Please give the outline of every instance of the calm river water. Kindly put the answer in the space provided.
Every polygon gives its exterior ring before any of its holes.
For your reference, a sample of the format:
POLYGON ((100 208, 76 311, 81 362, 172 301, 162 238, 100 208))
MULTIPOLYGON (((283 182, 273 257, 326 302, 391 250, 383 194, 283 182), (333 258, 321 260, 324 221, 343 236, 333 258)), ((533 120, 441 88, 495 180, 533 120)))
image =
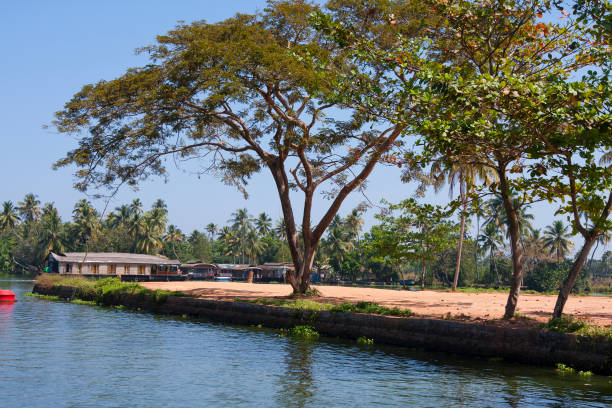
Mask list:
POLYGON ((12 289, 20 300, 14 305, 0 305, 0 406, 7 407, 359 407, 386 406, 411 407, 509 406, 514 407, 597 407, 612 406, 612 378, 596 376, 584 379, 576 375, 562 375, 550 369, 452 357, 444 354, 422 353, 383 347, 360 347, 353 343, 330 340, 308 342, 279 337, 274 331, 190 321, 114 309, 44 300, 23 295, 31 291, 32 282, 0 278, 0 289, 12 289))

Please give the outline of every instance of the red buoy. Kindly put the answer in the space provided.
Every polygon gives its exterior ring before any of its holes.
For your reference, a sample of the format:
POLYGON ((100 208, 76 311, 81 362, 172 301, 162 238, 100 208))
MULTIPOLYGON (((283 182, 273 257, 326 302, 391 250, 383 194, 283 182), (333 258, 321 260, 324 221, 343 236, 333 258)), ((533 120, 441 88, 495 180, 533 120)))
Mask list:
POLYGON ((0 302, 16 302, 17 300, 14 293, 12 291, 8 290, 0 290, 0 302))

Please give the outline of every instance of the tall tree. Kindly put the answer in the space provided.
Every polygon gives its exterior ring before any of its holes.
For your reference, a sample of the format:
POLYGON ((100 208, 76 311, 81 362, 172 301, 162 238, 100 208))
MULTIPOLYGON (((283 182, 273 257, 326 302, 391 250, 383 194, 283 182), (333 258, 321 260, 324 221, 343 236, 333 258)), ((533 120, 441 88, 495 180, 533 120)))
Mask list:
POLYGON ((224 181, 244 189, 249 177, 264 168, 269 170, 276 186, 287 228, 287 240, 295 268, 287 278, 297 294, 309 289, 309 278, 317 246, 327 227, 348 195, 364 183, 383 154, 392 147, 406 127, 382 120, 371 129, 372 118, 341 103, 333 84, 337 74, 351 70, 339 49, 311 29, 308 18, 317 7, 304 0, 271 1, 262 13, 255 15, 242 14, 215 24, 200 22, 181 26, 158 38, 158 44, 141 49, 150 55, 152 61, 144 67, 132 69, 117 79, 86 86, 57 114, 56 127, 61 133, 79 134, 82 129, 90 132, 80 138, 78 147, 56 163, 56 168, 73 164, 79 168, 77 187, 81 190, 120 183, 135 184, 150 175, 165 175, 164 156, 173 155, 178 159, 209 158, 213 161, 201 164, 220 175, 224 181), (312 220, 312 206, 321 188, 337 190, 333 199, 319 221, 312 220), (297 189, 303 196, 300 241, 290 192, 297 189), (346 121, 326 119, 326 114, 337 114, 338 110, 345 111, 337 117, 350 118, 346 121), (322 70, 314 69, 322 65, 329 68, 322 70))
POLYGON ((0 230, 5 231, 11 231, 15 229, 19 222, 19 215, 17 214, 17 210, 13 205, 11 201, 4 201, 3 206, 2 212, 0 215, 0 230))
POLYGON ((265 236, 269 235, 272 229, 272 219, 265 213, 260 213, 256 219, 255 222, 255 226, 258 232, 261 236, 265 236))
POLYGON ((216 239, 215 238, 215 236, 218 231, 218 227, 217 225, 213 223, 209 223, 206 227, 205 229, 209 234, 209 238, 212 240, 216 239))
POLYGON ((550 253, 556 255, 557 263, 558 263, 565 258, 573 244, 570 239, 571 236, 567 226, 565 226, 561 220, 556 220, 553 224, 545 229, 544 247, 549 249, 550 253))
POLYGON ((18 203, 17 208, 21 217, 23 221, 27 223, 32 222, 40 217, 42 210, 40 206, 40 202, 35 194, 30 193, 25 196, 23 201, 18 203))

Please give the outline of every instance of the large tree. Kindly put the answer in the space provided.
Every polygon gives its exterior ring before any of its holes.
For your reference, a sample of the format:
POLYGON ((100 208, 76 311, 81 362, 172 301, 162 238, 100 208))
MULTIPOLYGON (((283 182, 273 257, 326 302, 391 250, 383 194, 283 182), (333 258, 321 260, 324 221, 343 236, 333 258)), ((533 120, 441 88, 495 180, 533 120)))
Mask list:
POLYGON ((404 132, 404 126, 386 123, 370 128, 369 118, 324 97, 329 91, 328 85, 337 74, 348 69, 340 52, 324 41, 309 26, 308 17, 317 7, 304 0, 272 1, 262 13, 255 15, 239 15, 215 24, 200 22, 181 26, 157 38, 157 44, 141 49, 151 57, 149 65, 129 70, 117 79, 84 86, 57 115, 55 125, 60 132, 79 135, 79 146, 56 163, 58 167, 72 165, 78 166, 76 187, 80 189, 121 184, 135 185, 151 175, 166 176, 164 160, 171 157, 199 162, 202 171, 210 171, 243 190, 250 176, 264 168, 269 170, 277 188, 287 232, 287 239, 295 269, 288 277, 295 293, 304 293, 309 287, 309 276, 318 244, 327 227, 348 195, 363 184, 380 158, 404 132), (319 221, 312 220, 313 203, 322 187, 333 199, 319 221), (302 191, 303 195, 300 241, 290 190, 302 191), (314 69, 315 64, 329 68, 324 70, 314 69))

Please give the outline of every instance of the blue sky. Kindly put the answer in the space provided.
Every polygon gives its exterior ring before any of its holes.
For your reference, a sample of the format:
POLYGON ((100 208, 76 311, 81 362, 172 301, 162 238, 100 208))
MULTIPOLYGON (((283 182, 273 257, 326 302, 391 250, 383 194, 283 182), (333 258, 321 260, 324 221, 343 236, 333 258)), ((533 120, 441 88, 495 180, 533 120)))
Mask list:
MULTIPOLYGON (((119 76, 128 68, 146 63, 145 57, 135 55, 134 49, 154 42, 156 36, 170 30, 181 20, 188 22, 199 20, 215 22, 231 16, 237 12, 252 12, 265 6, 265 0, 235 0, 223 2, 205 0, 155 1, 126 1, 108 0, 103 2, 57 0, 59 1, 0 2, 0 32, 4 53, 0 67, 0 115, 2 147, 0 200, 20 201, 26 193, 33 192, 44 202, 54 202, 64 219, 69 219, 75 202, 86 196, 72 189, 74 168, 65 168, 58 171, 51 170, 51 164, 76 144, 71 138, 42 127, 53 120, 53 113, 61 109, 64 103, 85 84, 119 76)), ((186 232, 203 227, 210 222, 224 224, 236 208, 247 207, 253 215, 265 211, 275 219, 280 217, 280 207, 271 177, 265 171, 254 178, 249 188, 250 198, 245 202, 241 194, 212 177, 195 177, 179 169, 171 168, 169 184, 159 180, 151 180, 143 184, 137 193, 125 187, 110 203, 109 209, 138 197, 148 208, 156 198, 163 198, 168 204, 171 222, 186 232)), ((372 202, 379 203, 382 198, 394 202, 411 196, 414 188, 400 182, 398 168, 377 168, 369 181, 368 196, 372 202)), ((551 223, 553 218, 551 208, 544 205, 534 206, 535 226, 540 228, 551 223)), ((365 199, 358 193, 349 197, 340 212, 344 215, 365 199)), ((427 201, 447 202, 447 191, 434 196, 432 192, 427 201)), ((366 227, 373 225, 375 209, 365 215, 366 227)), ((320 216, 326 203, 322 197, 315 209, 315 214, 320 216)), ((104 200, 92 201, 99 210, 105 206, 104 200)))

